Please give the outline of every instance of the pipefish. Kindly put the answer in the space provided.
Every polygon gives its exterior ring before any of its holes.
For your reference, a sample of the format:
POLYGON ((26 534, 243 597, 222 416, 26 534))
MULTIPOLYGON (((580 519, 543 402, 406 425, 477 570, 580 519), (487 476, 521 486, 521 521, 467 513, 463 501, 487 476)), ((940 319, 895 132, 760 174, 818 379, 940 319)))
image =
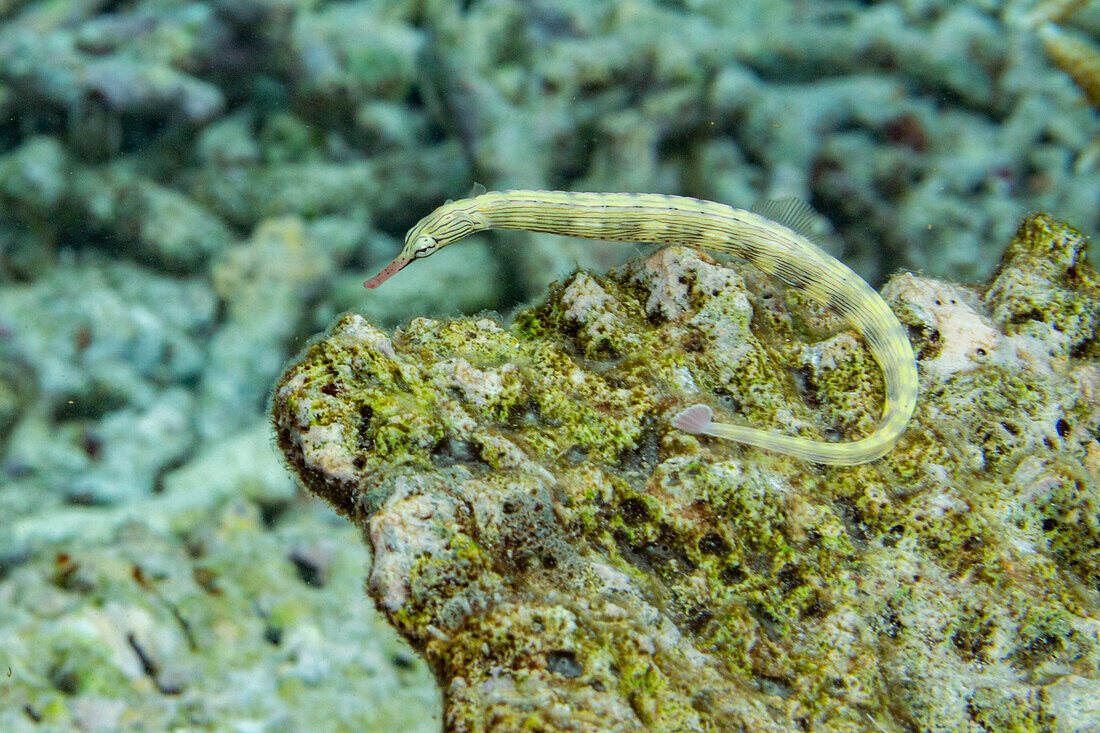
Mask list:
POLYGON ((880 296, 851 269, 819 248, 804 233, 809 207, 787 206, 781 223, 754 211, 682 196, 626 193, 588 193, 517 190, 487 193, 443 204, 408 230, 402 252, 378 274, 364 283, 367 288, 376 288, 415 259, 426 257, 470 234, 489 229, 514 229, 601 240, 684 244, 737 257, 807 295, 847 321, 861 333, 884 375, 885 402, 880 422, 871 435, 851 442, 831 443, 713 421, 711 408, 699 403, 674 416, 673 425, 686 432, 723 438, 824 464, 855 465, 873 461, 890 451, 905 429, 916 406, 918 379, 915 357, 905 330, 880 296))

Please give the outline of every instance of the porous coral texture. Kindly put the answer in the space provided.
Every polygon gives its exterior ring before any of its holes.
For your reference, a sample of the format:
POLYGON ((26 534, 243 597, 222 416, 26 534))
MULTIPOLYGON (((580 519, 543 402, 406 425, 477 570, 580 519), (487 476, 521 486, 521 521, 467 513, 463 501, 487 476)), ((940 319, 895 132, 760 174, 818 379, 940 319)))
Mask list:
POLYGON ((273 412, 280 447, 304 483, 361 527, 375 555, 367 590, 395 627, 431 663, 444 692, 447 731, 589 731, 1084 730, 1100 719, 1100 485, 1100 367, 1097 363, 1098 287, 1079 232, 1039 215, 1024 222, 991 281, 976 289, 903 273, 883 293, 909 330, 920 359, 921 395, 913 421, 895 449, 880 461, 860 467, 829 467, 673 430, 670 418, 687 405, 707 402, 722 418, 826 440, 852 440, 873 429, 882 403, 882 376, 857 334, 796 290, 784 290, 749 268, 715 262, 685 248, 670 248, 601 276, 579 271, 505 326, 490 318, 416 319, 389 337, 356 314, 345 316, 289 368, 276 389, 273 412))

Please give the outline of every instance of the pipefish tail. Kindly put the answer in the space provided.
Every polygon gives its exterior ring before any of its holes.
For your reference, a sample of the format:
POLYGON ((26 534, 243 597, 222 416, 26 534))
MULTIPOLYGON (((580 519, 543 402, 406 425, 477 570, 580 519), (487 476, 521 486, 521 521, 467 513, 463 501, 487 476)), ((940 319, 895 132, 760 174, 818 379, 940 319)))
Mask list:
POLYGON ((884 374, 886 398, 880 423, 869 436, 852 442, 830 443, 713 421, 710 407, 701 404, 690 407, 673 418, 674 426, 686 432, 724 438, 823 464, 855 465, 873 461, 889 452, 903 433, 915 409, 918 387, 916 360, 905 330, 880 296, 847 266, 824 252, 803 233, 807 209, 789 205, 781 212, 782 224, 759 213, 687 197, 652 194, 582 193, 517 190, 488 193, 444 204, 413 226, 406 236, 403 251, 378 274, 364 283, 367 288, 376 288, 415 259, 426 257, 470 234, 489 229, 515 229, 592 239, 657 243, 679 243, 739 257, 794 288, 799 289, 859 330, 884 374))

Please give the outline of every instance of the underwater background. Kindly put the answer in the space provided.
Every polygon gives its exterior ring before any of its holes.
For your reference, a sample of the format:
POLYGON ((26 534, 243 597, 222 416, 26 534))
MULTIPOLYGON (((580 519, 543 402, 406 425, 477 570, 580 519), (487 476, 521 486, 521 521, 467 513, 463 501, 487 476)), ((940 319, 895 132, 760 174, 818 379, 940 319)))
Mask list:
POLYGON ((1041 210, 1095 238, 1100 219, 1100 3, 1074 1, 636 0, 208 0, 0 0, 0 730, 439 731, 441 697, 428 668, 377 613, 362 587, 370 560, 359 531, 297 486, 275 450, 266 405, 284 364, 348 310, 390 329, 416 317, 512 311, 579 266, 601 272, 638 254, 634 247, 515 233, 481 235, 412 267, 373 292, 361 284, 399 251, 406 229, 445 200, 461 198, 473 187, 676 193, 748 208, 760 197, 803 197, 831 223, 841 258, 877 289, 898 269, 966 283, 988 278, 1024 215, 1041 210))

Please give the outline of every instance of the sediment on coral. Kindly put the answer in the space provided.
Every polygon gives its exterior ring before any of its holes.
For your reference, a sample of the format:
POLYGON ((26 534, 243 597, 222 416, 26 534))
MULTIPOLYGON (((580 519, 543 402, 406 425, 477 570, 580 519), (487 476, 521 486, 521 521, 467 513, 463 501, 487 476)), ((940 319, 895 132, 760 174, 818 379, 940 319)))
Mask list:
POLYGON ((921 396, 914 419, 894 451, 876 463, 852 468, 818 466, 752 448, 679 433, 669 422, 685 406, 703 401, 728 418, 826 440, 849 440, 872 430, 883 399, 881 375, 859 338, 828 312, 753 271, 673 247, 601 275, 578 270, 506 325, 493 318, 417 319, 388 334, 356 314, 346 315, 290 365, 275 389, 273 419, 280 447, 300 480, 360 527, 375 557, 366 590, 391 623, 431 664, 444 692, 446 730, 825 730, 909 727, 955 731, 1038 727, 1069 731, 1098 714, 1091 700, 1100 699, 1100 538, 1094 521, 1100 501, 1100 365, 1097 361, 1098 279, 1087 261, 1087 238, 1065 225, 1039 214, 1023 222, 990 280, 978 288, 901 273, 882 290, 920 351, 921 396))

